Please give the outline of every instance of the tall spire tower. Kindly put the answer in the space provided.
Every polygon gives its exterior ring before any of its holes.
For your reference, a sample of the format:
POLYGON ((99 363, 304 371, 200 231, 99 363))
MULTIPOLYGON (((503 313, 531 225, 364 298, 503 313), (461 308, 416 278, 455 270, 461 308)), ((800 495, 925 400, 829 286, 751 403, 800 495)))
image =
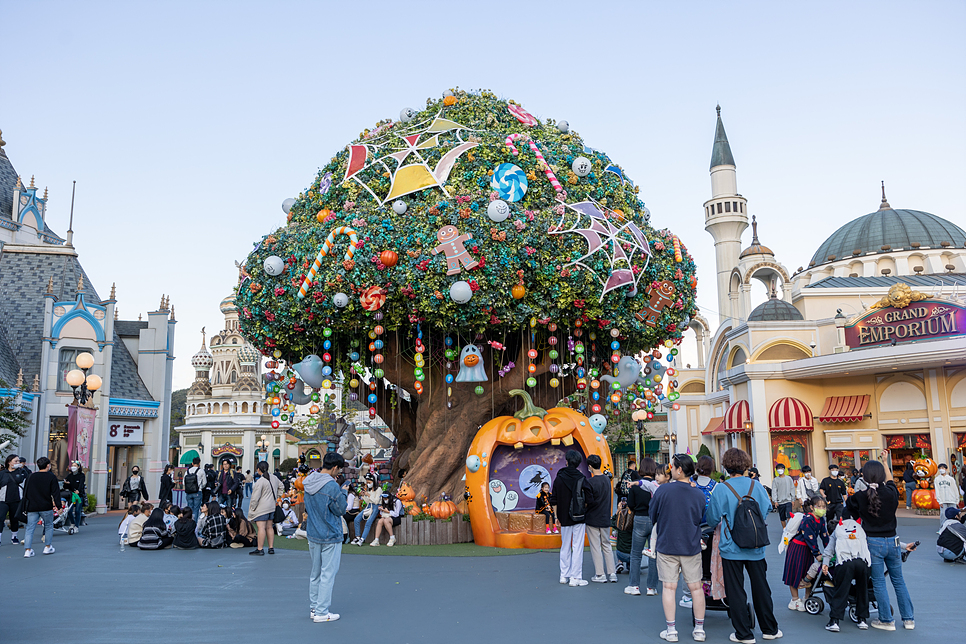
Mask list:
POLYGON ((733 317, 737 319, 738 288, 731 288, 731 273, 738 266, 741 249, 741 235, 748 226, 747 201, 737 191, 735 162, 720 114, 721 108, 717 105, 717 121, 710 168, 713 197, 704 204, 706 229, 714 238, 715 246, 719 321, 724 324, 733 317))

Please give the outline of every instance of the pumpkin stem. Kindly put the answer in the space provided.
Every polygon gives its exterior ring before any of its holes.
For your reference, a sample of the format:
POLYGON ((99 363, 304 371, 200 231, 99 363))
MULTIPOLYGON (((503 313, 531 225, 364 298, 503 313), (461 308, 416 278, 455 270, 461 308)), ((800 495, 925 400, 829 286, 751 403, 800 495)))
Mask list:
POLYGON ((526 391, 519 389, 509 390, 510 396, 518 396, 522 397, 524 401, 524 405, 523 409, 515 413, 514 417, 521 420, 532 417, 537 416, 542 419, 548 412, 544 409, 534 404, 531 397, 526 391))

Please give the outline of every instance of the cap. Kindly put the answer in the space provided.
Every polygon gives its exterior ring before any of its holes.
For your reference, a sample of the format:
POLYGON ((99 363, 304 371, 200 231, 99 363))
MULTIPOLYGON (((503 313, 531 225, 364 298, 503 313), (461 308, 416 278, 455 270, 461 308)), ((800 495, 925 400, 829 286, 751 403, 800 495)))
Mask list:
POLYGON ((946 509, 945 514, 945 519, 954 519, 959 514, 960 510, 955 507, 951 507, 946 509))

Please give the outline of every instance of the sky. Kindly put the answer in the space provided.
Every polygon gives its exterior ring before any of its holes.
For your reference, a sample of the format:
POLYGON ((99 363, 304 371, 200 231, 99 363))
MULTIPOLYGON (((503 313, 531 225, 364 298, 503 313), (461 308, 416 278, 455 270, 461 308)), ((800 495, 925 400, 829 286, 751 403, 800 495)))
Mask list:
POLYGON ((200 328, 222 329, 218 305, 237 283, 235 260, 244 260, 255 241, 285 222, 280 202, 307 187, 318 169, 365 128, 453 87, 484 88, 521 103, 538 118, 566 119, 589 145, 607 152, 639 186, 656 228, 672 227, 699 264, 699 304, 712 325, 717 323, 713 238, 704 231, 702 205, 712 194, 708 172, 715 125, 715 104, 719 104, 737 164, 738 186, 759 222, 759 237, 792 272, 839 226, 878 207, 883 179, 892 207, 926 210, 966 227, 966 38, 966 2, 512 2, 367 2, 1 3, 0 8, 0 124, 8 155, 20 174, 50 188, 48 224, 63 237, 68 226, 72 180, 77 182, 73 244, 102 297, 116 281, 119 316, 129 320, 156 308, 163 293, 170 296, 178 320, 174 385, 185 388, 194 377, 189 358, 200 348, 200 328))

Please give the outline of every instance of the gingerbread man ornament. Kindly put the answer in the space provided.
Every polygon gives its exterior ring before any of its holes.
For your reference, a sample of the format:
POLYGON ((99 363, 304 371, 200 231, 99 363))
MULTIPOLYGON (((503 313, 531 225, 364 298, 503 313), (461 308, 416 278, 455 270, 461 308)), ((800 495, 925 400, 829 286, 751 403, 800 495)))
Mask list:
POLYGON ((447 263, 447 275, 456 275, 462 272, 461 264, 467 269, 472 269, 478 266, 478 262, 471 257, 464 246, 464 242, 473 238, 471 233, 460 235, 456 226, 448 225, 443 227, 436 233, 440 244, 431 251, 433 255, 444 252, 447 263))
POLYGON ((637 319, 644 322, 646 326, 656 327, 658 319, 666 306, 673 302, 673 297, 676 290, 670 281, 664 280, 658 283, 657 288, 650 291, 650 297, 648 307, 644 311, 634 314, 637 319))

